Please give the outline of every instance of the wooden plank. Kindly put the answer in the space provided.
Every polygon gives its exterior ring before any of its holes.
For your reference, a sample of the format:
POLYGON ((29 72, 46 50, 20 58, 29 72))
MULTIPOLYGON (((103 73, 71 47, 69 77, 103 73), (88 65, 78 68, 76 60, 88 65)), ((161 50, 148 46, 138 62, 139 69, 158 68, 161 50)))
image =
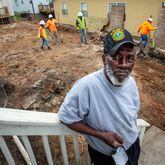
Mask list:
POLYGON ((80 156, 79 147, 78 136, 74 135, 73 137, 74 151, 75 151, 76 163, 78 165, 80 164, 80 156))
POLYGON ((63 136, 59 136, 60 143, 61 151, 63 159, 64 165, 69 165, 67 152, 66 149, 65 137, 63 136))
MULTIPOLYGON (((77 135, 78 133, 74 131, 73 131, 67 127, 63 124, 59 124, 58 126, 51 126, 33 125, 16 125, 13 123, 12 125, 4 124, 0 124, 0 135, 32 135, 64 135, 77 135)), ((142 126, 149 127, 150 125, 146 123, 142 120, 143 122, 138 123, 138 128, 142 126)))
POLYGON ((12 16, 9 15, 3 15, 5 16, 0 16, 0 19, 8 18, 12 16))
POLYGON ((149 123, 142 119, 137 119, 137 126, 139 127, 140 126, 144 126, 149 127, 151 125, 149 123))
POLYGON ((32 149, 31 145, 27 136, 21 136, 21 138, 24 144, 29 156, 31 161, 33 165, 37 165, 37 163, 32 149))
POLYGON ((14 160, 8 148, 8 146, 7 146, 5 141, 1 135, 0 138, 0 147, 9 165, 15 165, 15 164, 14 160))
POLYGON ((48 137, 49 136, 42 136, 44 147, 47 159, 47 160, 49 164, 49 165, 53 165, 54 164, 52 158, 49 144, 48 137))
POLYGON ((61 124, 60 126, 50 126, 30 125, 32 126, 28 125, 14 125, 14 122, 12 125, 2 124, 0 124, 0 135, 15 135, 19 136, 26 135, 30 136, 31 135, 58 135, 56 136, 61 135, 77 135, 78 133, 71 130, 67 127, 66 126, 61 124))
MULTIPOLYGON (((59 118, 57 113, 39 112, 24 110, 13 109, 5 108, 0 108, 0 124, 12 124, 29 125, 42 125, 57 126, 61 125, 59 118)), ((148 123, 142 119, 138 119, 137 121, 137 125, 143 125, 150 126, 149 123, 148 123)))

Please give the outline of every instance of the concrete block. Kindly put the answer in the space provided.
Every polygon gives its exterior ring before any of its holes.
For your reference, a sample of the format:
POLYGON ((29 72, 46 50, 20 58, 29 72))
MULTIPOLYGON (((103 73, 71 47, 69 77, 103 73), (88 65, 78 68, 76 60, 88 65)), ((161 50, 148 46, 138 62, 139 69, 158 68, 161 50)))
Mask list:
POLYGON ((162 130, 154 126, 153 126, 146 132, 142 145, 141 157, 140 160, 139 165, 164 165, 165 163, 165 131, 162 130))

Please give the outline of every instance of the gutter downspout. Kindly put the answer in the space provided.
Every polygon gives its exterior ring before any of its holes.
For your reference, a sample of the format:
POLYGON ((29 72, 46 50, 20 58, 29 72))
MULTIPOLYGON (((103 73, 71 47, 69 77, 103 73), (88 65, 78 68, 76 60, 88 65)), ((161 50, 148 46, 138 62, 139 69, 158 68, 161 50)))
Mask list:
POLYGON ((33 0, 30 0, 30 4, 31 3, 34 16, 34 19, 36 19, 36 16, 34 7, 33 0))
POLYGON ((11 1, 9 0, 9 2, 12 12, 15 22, 16 22, 16 19, 13 8, 11 1))

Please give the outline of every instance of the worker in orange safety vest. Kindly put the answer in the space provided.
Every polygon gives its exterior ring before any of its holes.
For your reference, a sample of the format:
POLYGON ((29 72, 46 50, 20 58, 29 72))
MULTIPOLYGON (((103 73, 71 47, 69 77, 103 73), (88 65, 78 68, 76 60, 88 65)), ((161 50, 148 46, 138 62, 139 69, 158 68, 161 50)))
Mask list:
POLYGON ((51 32, 51 37, 56 43, 58 45, 61 43, 60 40, 57 30, 58 22, 57 23, 56 19, 54 19, 52 14, 49 14, 48 19, 49 17, 49 19, 46 24, 46 28, 51 32))
POLYGON ((147 46, 148 42, 148 35, 151 31, 159 29, 156 27, 154 27, 151 25, 153 21, 154 20, 150 17, 151 18, 147 18, 149 19, 142 24, 140 26, 138 30, 138 34, 139 32, 141 36, 141 39, 139 43, 138 42, 139 46, 142 42, 144 42, 142 48, 145 48, 147 46))

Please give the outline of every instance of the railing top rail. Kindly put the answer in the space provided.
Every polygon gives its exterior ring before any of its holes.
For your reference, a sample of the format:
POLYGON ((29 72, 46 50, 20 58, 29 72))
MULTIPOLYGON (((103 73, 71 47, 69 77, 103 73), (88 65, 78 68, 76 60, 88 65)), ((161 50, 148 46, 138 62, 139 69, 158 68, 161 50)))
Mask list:
POLYGON ((1 9, 6 9, 8 7, 5 6, 3 7, 0 8, 1 9))
MULTIPOLYGON (((57 113, 40 112, 36 111, 22 110, 6 108, 0 108, 0 124, 18 124, 25 125, 42 125, 53 126, 57 126, 61 124, 58 117, 57 113)), ((147 127, 151 125, 142 119, 138 119, 137 122, 137 126, 145 126, 147 127)))
POLYGON ((26 125, 43 125, 56 126, 60 124, 60 122, 57 113, 40 112, 25 110, 21 110, 5 108, 0 108, 0 124, 5 124, 26 125))

